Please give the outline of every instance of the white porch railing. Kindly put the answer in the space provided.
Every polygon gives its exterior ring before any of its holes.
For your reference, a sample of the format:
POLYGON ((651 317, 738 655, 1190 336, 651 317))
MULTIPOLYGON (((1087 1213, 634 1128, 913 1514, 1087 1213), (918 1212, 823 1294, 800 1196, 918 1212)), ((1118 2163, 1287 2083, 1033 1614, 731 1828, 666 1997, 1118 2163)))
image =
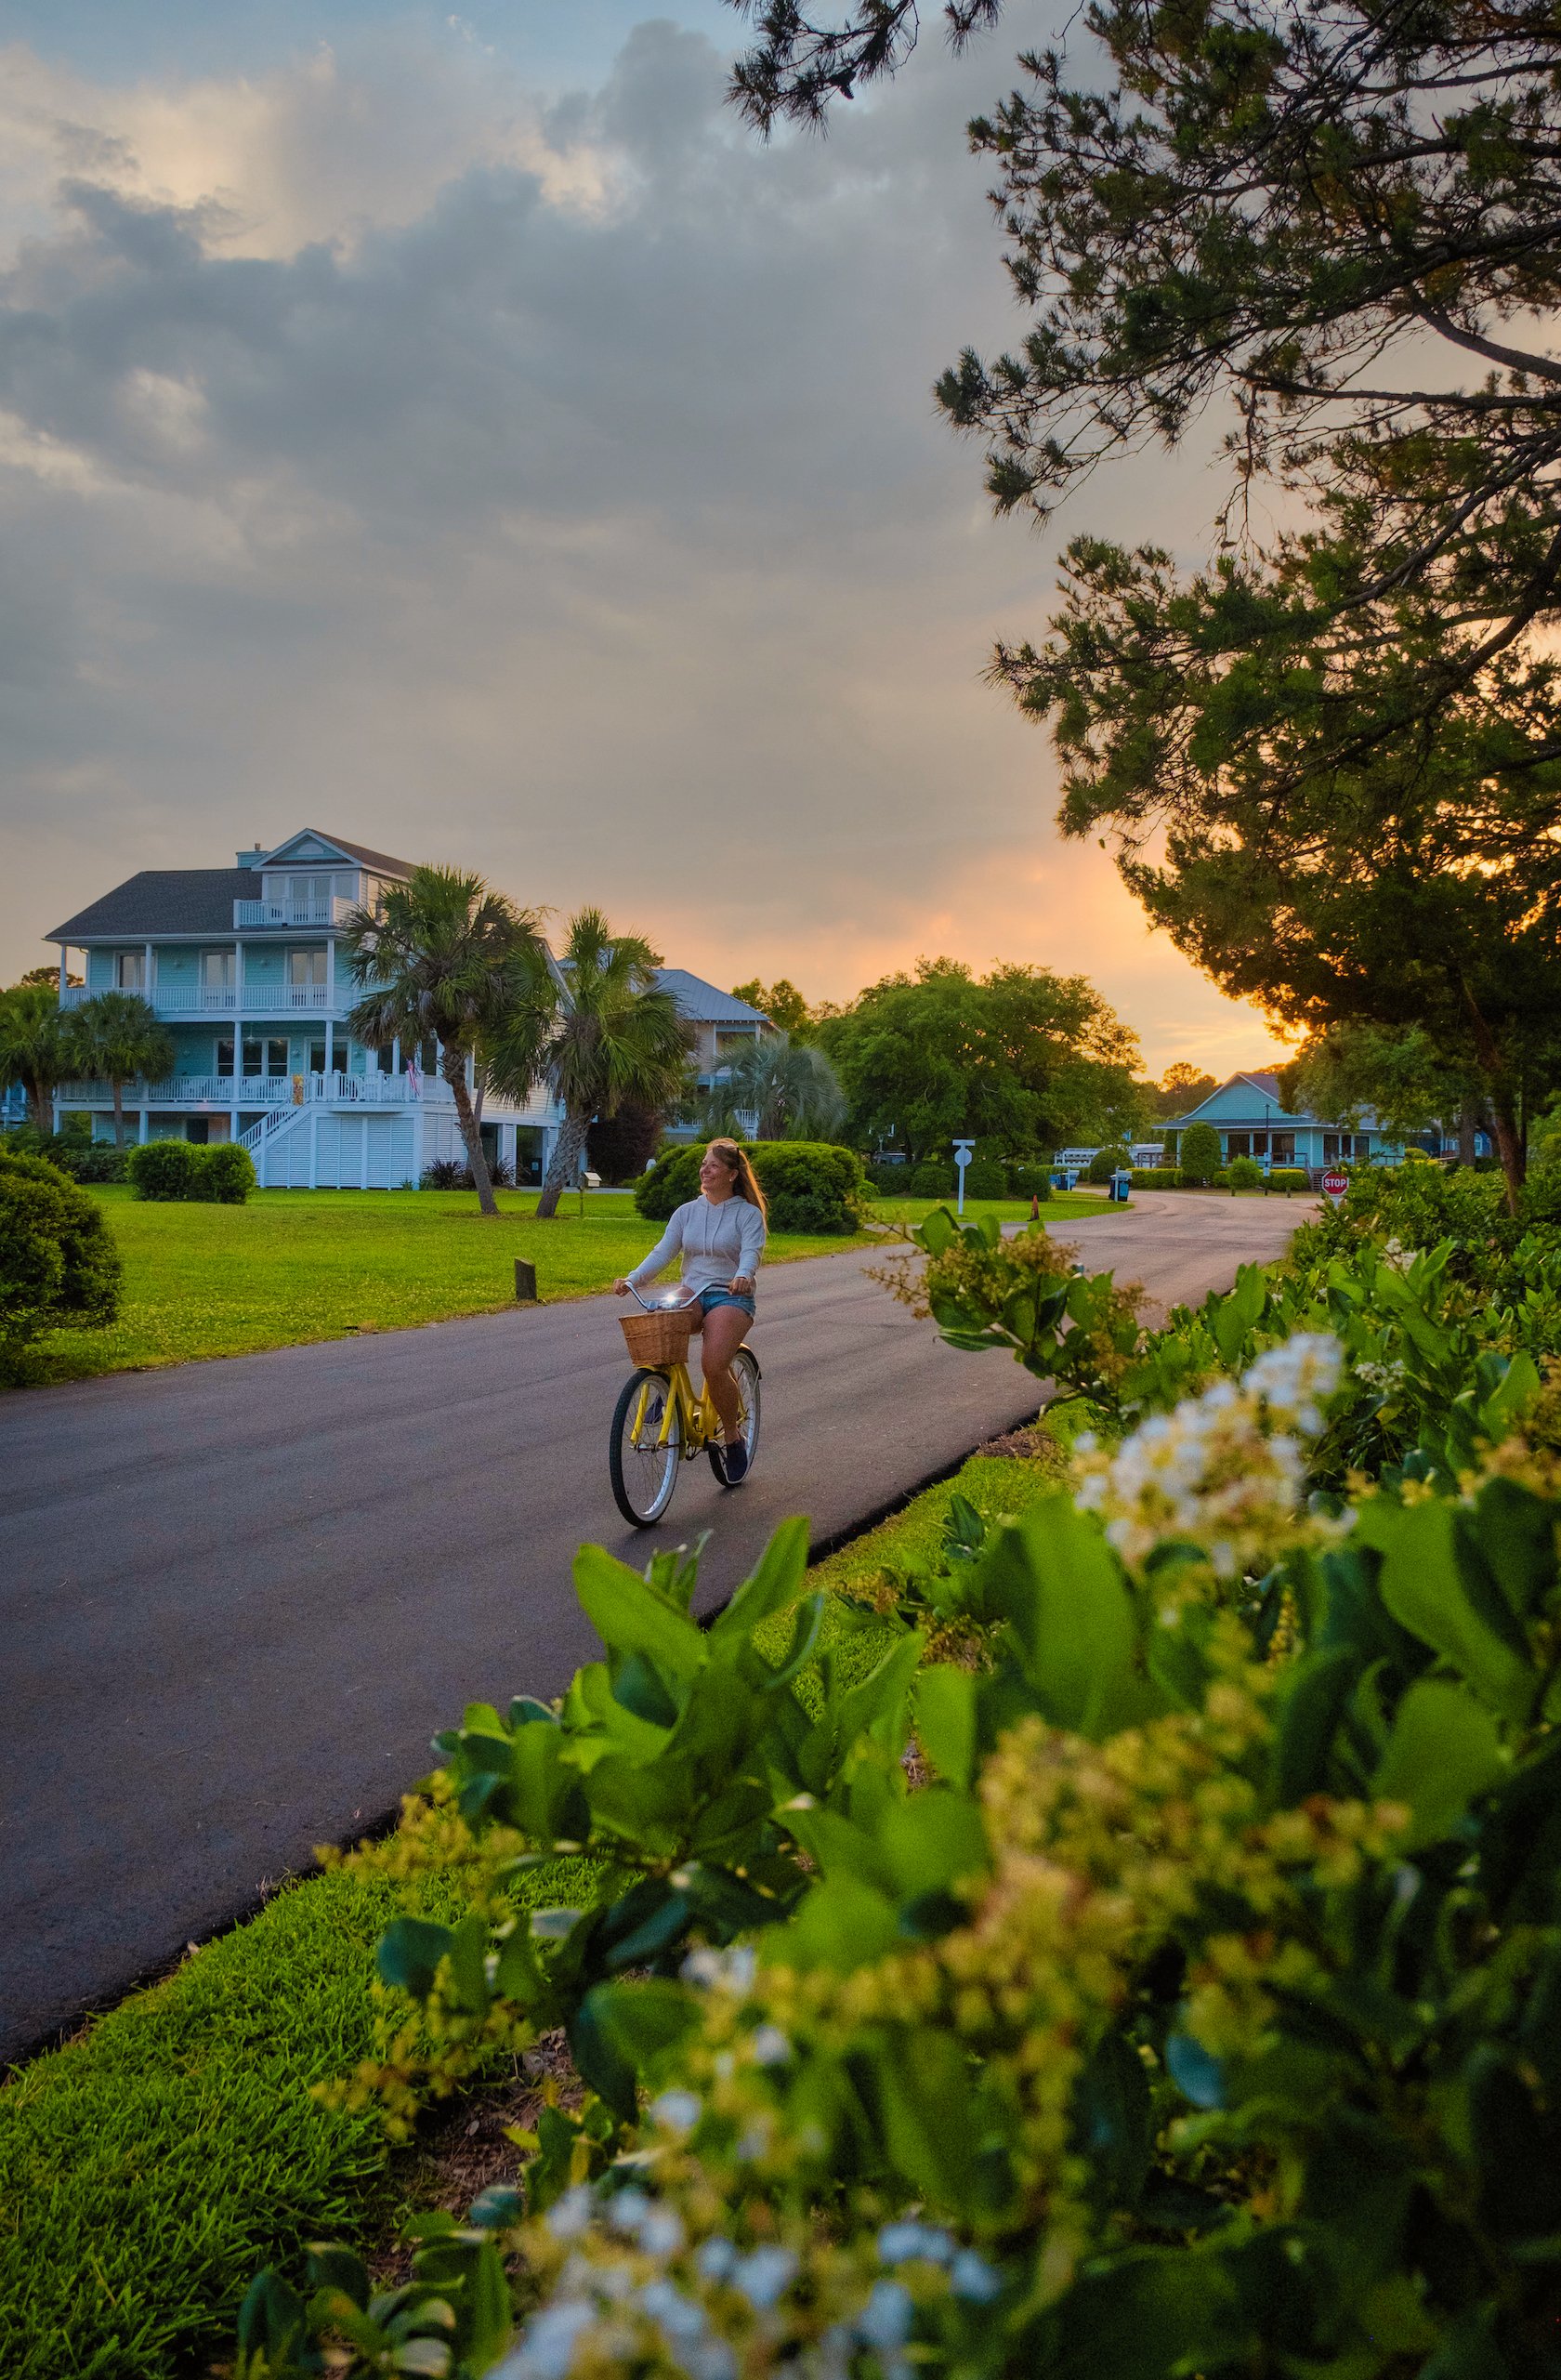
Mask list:
MULTIPOLYGON (((453 1106, 453 1095, 441 1077, 420 1073, 415 1090, 408 1077, 375 1073, 285 1076, 185 1076, 156 1084, 126 1083, 123 1094, 125 1110, 141 1108, 220 1109, 289 1108, 315 1102, 368 1107, 453 1106)), ((62 1105, 98 1106, 112 1104, 112 1087, 107 1081, 82 1081, 62 1085, 58 1095, 62 1105)))
MULTIPOLYGON (((261 1019, 290 1014, 341 1015, 361 995, 358 988, 344 984, 290 983, 235 986, 230 984, 184 983, 153 983, 150 1003, 161 1016, 261 1019)), ((61 1006, 72 1010, 98 994, 86 986, 71 986, 66 988, 61 1006)))
POLYGON ((334 895, 322 898, 234 900, 234 928, 307 926, 334 926, 343 924, 359 904, 350 900, 334 895))

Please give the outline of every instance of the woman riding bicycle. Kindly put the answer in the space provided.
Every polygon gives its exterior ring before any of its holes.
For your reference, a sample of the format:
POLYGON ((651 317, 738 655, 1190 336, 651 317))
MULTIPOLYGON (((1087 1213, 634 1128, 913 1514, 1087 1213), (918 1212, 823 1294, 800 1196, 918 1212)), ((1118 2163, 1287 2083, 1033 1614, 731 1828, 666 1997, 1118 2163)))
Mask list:
POLYGON ((700 1167, 701 1195, 676 1208, 659 1243, 630 1274, 614 1282, 615 1293, 622 1296, 658 1275, 675 1255, 680 1255, 683 1288, 699 1296, 693 1329, 701 1334, 703 1378, 722 1425, 724 1466, 728 1484, 735 1485, 746 1473, 748 1456, 740 1433, 741 1399, 730 1366, 755 1310, 755 1278, 767 1234, 767 1204, 747 1156, 732 1139, 718 1137, 710 1141, 700 1167))

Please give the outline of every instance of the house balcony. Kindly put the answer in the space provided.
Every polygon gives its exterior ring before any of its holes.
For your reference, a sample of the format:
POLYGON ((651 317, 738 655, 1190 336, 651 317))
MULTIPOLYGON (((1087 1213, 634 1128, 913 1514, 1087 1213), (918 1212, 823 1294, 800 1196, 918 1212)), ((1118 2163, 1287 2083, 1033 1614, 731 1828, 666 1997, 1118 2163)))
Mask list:
MULTIPOLYGON (((343 1017, 362 994, 360 988, 346 984, 314 983, 221 984, 153 982, 149 1003, 160 1017, 194 1019, 258 1019, 294 1015, 343 1017)), ((95 996, 101 987, 69 986, 63 994, 62 1006, 72 1010, 95 996)))
MULTIPOLYGON (((453 1095, 441 1077, 420 1072, 416 1078, 375 1072, 273 1076, 184 1075, 155 1084, 126 1083, 123 1089, 124 1108, 187 1111, 279 1108, 314 1103, 375 1109, 451 1108, 453 1095)), ((109 1108, 112 1103, 112 1086, 108 1081, 81 1081, 61 1085, 57 1097, 61 1107, 109 1108)))
POLYGON ((312 899, 234 900, 234 929, 302 927, 342 927, 360 904, 338 895, 312 899))

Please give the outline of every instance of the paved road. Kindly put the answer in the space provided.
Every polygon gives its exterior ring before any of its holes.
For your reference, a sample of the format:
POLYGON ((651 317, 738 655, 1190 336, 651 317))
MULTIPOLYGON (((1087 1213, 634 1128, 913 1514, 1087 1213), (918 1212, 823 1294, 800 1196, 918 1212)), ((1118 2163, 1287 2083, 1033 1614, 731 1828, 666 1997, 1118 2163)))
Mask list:
MULTIPOLYGON (((557 1691, 597 1645, 570 1592, 570 1558, 584 1536, 642 1561, 646 1542, 622 1526, 607 1487, 604 1435, 625 1361, 612 1299, 603 1298, 0 1398, 0 2058, 17 2055, 254 1906, 265 1882, 308 1864, 311 1846, 374 1823, 427 1763, 428 1738, 470 1699, 557 1691)), ((852 1255, 798 1262, 767 1275, 756 1344, 765 1367, 766 1421, 761 1463, 738 1495, 722 1494, 703 1463, 688 1466, 662 1536, 715 1530, 701 1585, 703 1605, 728 1594, 780 1517, 805 1509, 820 1540, 850 1530, 1035 1408, 1034 1387, 1007 1358, 955 1355, 867 1278, 852 1255)), ((1277 1254, 1298 1213, 1290 1203, 1179 1198, 1171 1193, 1078 1226, 1092 1269, 1108 1264, 1169 1301, 1229 1280, 1238 1261, 1277 1254)))

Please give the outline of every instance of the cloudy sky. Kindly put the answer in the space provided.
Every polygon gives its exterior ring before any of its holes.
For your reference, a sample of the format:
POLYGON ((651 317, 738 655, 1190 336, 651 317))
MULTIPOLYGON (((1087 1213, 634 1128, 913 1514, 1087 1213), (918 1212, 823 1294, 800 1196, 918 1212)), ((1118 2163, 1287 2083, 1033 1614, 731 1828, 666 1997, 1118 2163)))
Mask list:
POLYGON ((1052 9, 1019 0, 1000 35, 952 62, 934 36, 897 87, 840 112, 829 139, 754 140, 721 100, 741 23, 718 0, 478 0, 459 14, 387 0, 281 0, 241 11, 197 0, 0 0, 0 981, 43 957, 38 934, 138 867, 230 864, 232 849, 311 823, 407 856, 463 863, 560 914, 589 900, 717 982, 783 973, 834 999, 925 952, 1086 971, 1140 1032, 1150 1063, 1253 1064, 1274 1046, 1263 1019, 1222 998, 1143 923, 1100 850, 1058 842, 1049 745, 979 679, 993 637, 1040 630, 1061 537, 1084 525, 1200 552, 1216 487, 1199 459, 1143 458, 1094 483, 1048 537, 990 517, 978 458, 935 418, 928 388, 963 343, 996 347, 1015 327, 966 117, 1009 87, 1013 52, 1050 35, 1052 9))

